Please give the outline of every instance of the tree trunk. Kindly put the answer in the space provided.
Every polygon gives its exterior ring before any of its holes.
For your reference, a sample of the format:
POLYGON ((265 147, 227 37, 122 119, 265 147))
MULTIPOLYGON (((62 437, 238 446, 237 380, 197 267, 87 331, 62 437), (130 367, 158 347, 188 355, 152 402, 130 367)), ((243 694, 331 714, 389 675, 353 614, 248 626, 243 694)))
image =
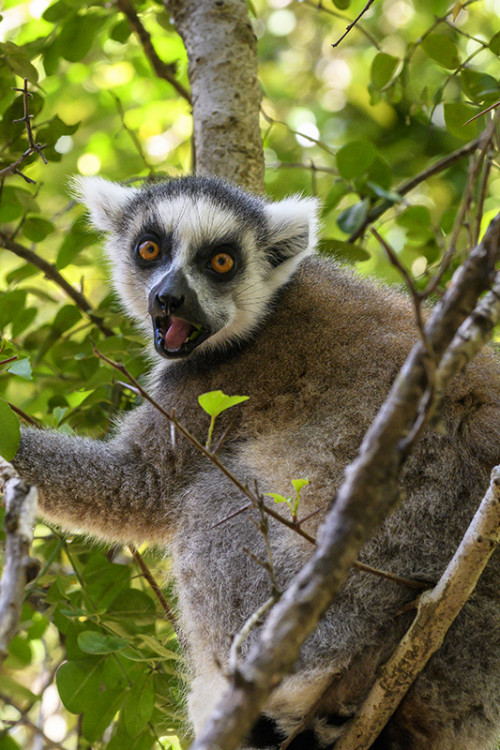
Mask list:
POLYGON ((213 175, 227 179, 257 193, 264 193, 264 162, 259 120, 261 94, 257 78, 257 41, 251 25, 245 0, 163 0, 185 45, 189 60, 189 77, 192 89, 196 174, 213 175))

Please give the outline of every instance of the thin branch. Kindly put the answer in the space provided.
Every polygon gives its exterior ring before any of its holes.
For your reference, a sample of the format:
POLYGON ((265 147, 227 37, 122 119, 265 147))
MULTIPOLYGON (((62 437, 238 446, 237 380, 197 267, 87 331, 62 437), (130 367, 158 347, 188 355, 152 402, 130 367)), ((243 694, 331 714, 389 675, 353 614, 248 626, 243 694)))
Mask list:
POLYGON ((276 598, 272 596, 263 603, 245 622, 239 632, 234 638, 231 645, 229 657, 228 671, 230 675, 234 675, 237 671, 238 665, 238 661, 242 646, 252 629, 260 623, 263 617, 276 602, 276 598))
MULTIPOLYGON (((458 161, 468 156, 479 148, 481 144, 481 138, 480 137, 439 160, 419 174, 404 182, 395 188, 394 192, 402 196, 404 196, 420 184, 435 175, 445 170, 458 161)), ((366 228, 394 205, 392 201, 386 200, 370 209, 366 218, 358 230, 351 234, 348 239, 348 242, 353 243, 364 234, 366 228)))
POLYGON ((35 143, 31 126, 31 120, 34 116, 29 113, 29 99, 32 95, 28 90, 28 82, 25 77, 23 88, 14 88, 15 91, 20 91, 23 95, 23 117, 19 119, 13 120, 14 123, 21 122, 25 123, 29 147, 15 162, 0 170, 0 183, 8 174, 16 174, 22 177, 28 183, 35 184, 34 180, 26 176, 18 167, 36 152, 46 165, 48 163, 43 151, 46 145, 35 143))
POLYGON ((90 303, 81 292, 76 289, 62 276, 55 266, 44 259, 37 254, 12 239, 9 235, 4 232, 0 231, 0 245, 40 269, 46 277, 58 285, 89 318, 101 331, 107 337, 114 335, 112 330, 105 326, 101 317, 92 312, 92 307, 90 303))
POLYGON ((126 17, 132 30, 136 33, 140 41, 146 56, 149 60, 157 77, 167 81, 187 102, 192 103, 190 94, 176 78, 176 65, 171 63, 169 65, 160 59, 153 45, 150 34, 143 25, 131 1, 129 0, 116 0, 116 4, 118 8, 126 17))
POLYGON ((346 31, 344 33, 336 42, 331 45, 335 49, 349 33, 354 26, 355 26, 370 7, 373 4, 374 0, 368 0, 365 6, 354 20, 346 27, 346 31))
POLYGON ((17 474, 11 464, 0 458, 0 484, 3 488, 6 511, 5 521, 6 541, 5 565, 1 579, 0 592, 0 664, 6 658, 10 641, 16 633, 20 620, 25 586, 31 579, 33 562, 29 556, 29 551, 33 536, 33 530, 37 509, 38 494, 36 487, 28 485, 17 474))
POLYGON ((443 275, 448 267, 455 252, 457 239, 464 223, 465 216, 472 200, 472 196, 475 182, 490 146, 495 133, 495 125, 494 120, 490 120, 480 137, 478 146, 479 152, 471 161, 469 165, 467 185, 464 193, 463 198, 455 219, 454 225, 448 247, 441 261, 438 272, 435 276, 429 283, 423 293, 427 296, 433 293, 440 282, 443 275))
POLYGON ((145 167, 148 171, 150 177, 155 176, 155 169, 149 164, 139 139, 134 131, 128 127, 125 121, 125 113, 121 101, 117 95, 112 92, 110 92, 114 99, 115 103, 122 125, 123 129, 127 132, 130 137, 139 156, 143 162, 145 167))
POLYGON ((363 750, 370 747, 434 652, 438 650, 449 628, 471 594, 489 559, 500 541, 500 465, 492 471, 490 486, 453 558, 434 589, 421 595, 415 619, 393 655, 379 672, 377 679, 355 717, 346 727, 346 732, 335 744, 335 750, 363 750))
POLYGON ((61 744, 52 740, 33 722, 27 717, 25 712, 21 710, 21 708, 13 702, 12 698, 3 693, 0 693, 0 700, 6 705, 10 705, 18 711, 21 715, 20 719, 15 722, 16 724, 21 723, 35 733, 39 735, 47 746, 55 748, 57 750, 67 750, 61 744))
MULTIPOLYGON (((345 21, 349 21, 348 17, 341 13, 333 10, 324 6, 322 0, 317 0, 316 3, 311 0, 302 0, 303 4, 312 8, 318 11, 321 11, 327 14, 345 21)), ((380 46, 377 41, 360 23, 356 25, 357 30, 363 34, 377 50, 380 50, 380 46)))
POLYGON ((165 616, 172 626, 174 630, 178 633, 180 629, 179 624, 176 617, 158 584, 146 563, 136 547, 132 545, 128 545, 130 551, 140 570, 142 575, 146 580, 150 586, 162 608, 165 616))

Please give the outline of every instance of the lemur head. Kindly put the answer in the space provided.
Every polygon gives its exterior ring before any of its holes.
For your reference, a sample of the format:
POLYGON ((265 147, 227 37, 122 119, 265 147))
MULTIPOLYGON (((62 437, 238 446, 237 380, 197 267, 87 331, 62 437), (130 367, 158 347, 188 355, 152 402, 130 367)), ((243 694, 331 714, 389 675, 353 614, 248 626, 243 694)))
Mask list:
POLYGON ((127 187, 98 178, 81 178, 75 187, 89 210, 93 224, 108 234, 107 249, 111 262, 114 284, 120 299, 139 324, 150 332, 152 320, 154 342, 157 352, 167 358, 184 358, 197 348, 220 347, 248 338, 262 322, 278 289, 288 281, 302 258, 313 250, 316 238, 316 201, 295 196, 273 204, 218 179, 203 177, 185 177, 141 188, 127 187))

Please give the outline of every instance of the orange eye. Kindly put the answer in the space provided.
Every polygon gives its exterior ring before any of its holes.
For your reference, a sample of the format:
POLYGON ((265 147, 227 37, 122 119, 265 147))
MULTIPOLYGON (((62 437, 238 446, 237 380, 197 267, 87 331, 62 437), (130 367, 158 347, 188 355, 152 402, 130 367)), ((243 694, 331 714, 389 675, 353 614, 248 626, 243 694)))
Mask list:
POLYGON ((224 253, 218 253, 212 257, 210 263, 213 270, 221 274, 229 272, 233 268, 234 264, 234 261, 230 254, 224 253))
POLYGON ((138 248, 138 253, 142 259, 148 261, 157 259, 160 253, 160 249, 157 243, 151 240, 146 240, 140 244, 138 248))

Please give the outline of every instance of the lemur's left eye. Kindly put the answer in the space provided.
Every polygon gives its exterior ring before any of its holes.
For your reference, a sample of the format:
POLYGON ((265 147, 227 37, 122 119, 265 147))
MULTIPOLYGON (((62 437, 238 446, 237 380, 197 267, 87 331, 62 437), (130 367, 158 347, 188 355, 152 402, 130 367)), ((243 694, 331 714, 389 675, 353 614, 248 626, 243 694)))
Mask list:
POLYGON ((234 264, 234 260, 230 254, 226 253, 216 253, 211 259, 210 264, 212 269, 218 273, 223 274, 229 272, 233 268, 234 264))
POLYGON ((139 244, 137 250, 138 253, 141 258, 146 261, 156 260, 160 254, 160 247, 154 240, 148 239, 139 244))

